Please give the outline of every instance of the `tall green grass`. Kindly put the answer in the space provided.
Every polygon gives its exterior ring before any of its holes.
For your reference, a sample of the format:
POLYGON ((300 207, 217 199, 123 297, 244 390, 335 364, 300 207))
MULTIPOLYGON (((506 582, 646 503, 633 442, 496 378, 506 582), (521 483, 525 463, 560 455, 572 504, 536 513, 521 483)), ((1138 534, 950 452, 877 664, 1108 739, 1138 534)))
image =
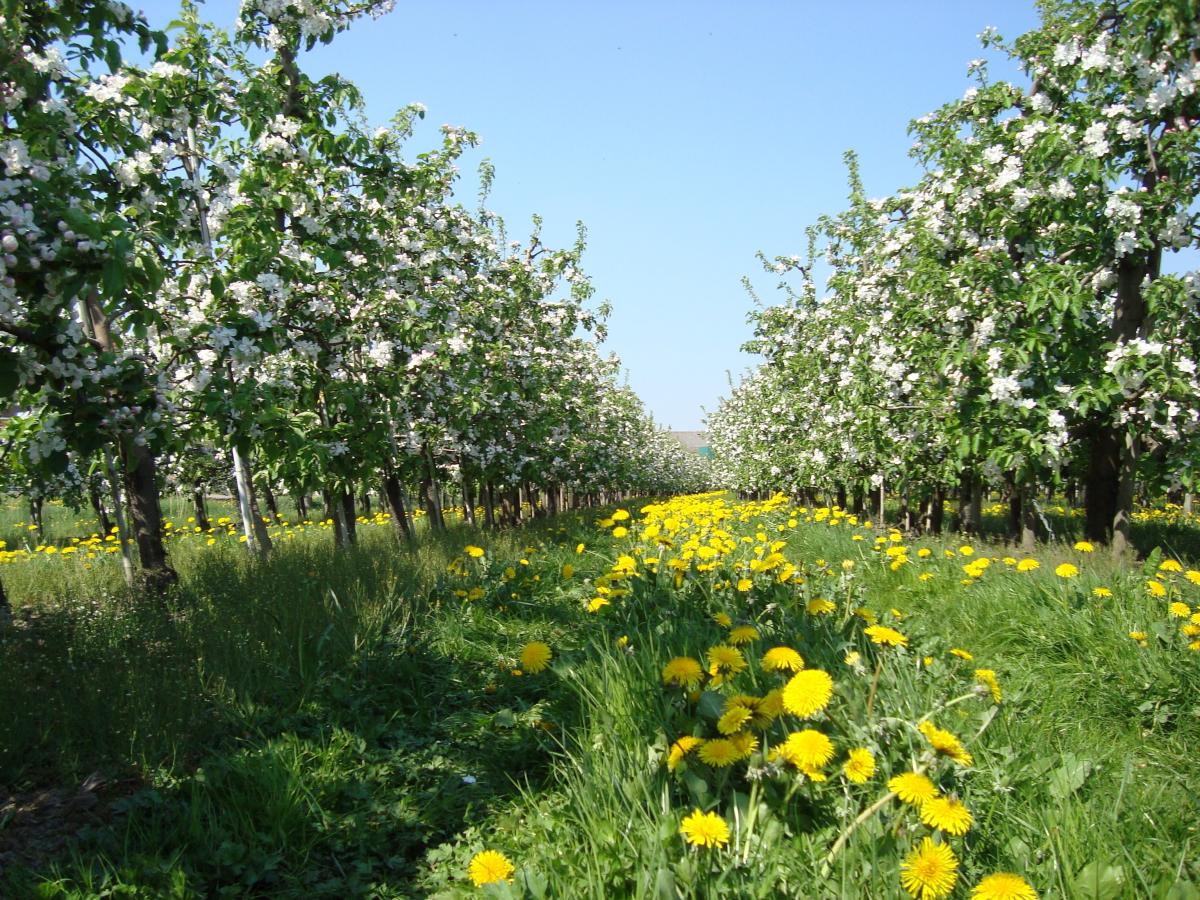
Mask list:
MULTIPOLYGON (((335 555, 323 531, 283 543, 268 562, 253 561, 234 542, 181 541, 172 547, 182 586, 161 605, 130 597, 111 558, 92 569, 54 558, 0 567, 20 615, 0 639, 0 789, 25 795, 50 786, 72 787, 97 770, 115 787, 105 796, 106 822, 84 828, 70 846, 0 873, 0 895, 18 897, 465 896, 477 893, 464 878, 469 857, 484 846, 503 849, 518 863, 517 882, 487 890, 493 895, 548 897, 896 897, 896 846, 902 819, 886 810, 858 831, 830 869, 821 863, 844 818, 811 818, 799 800, 778 808, 752 788, 737 787, 730 850, 718 854, 689 851, 677 834, 680 815, 712 799, 712 786, 671 779, 662 762, 681 715, 658 675, 666 658, 703 651, 720 634, 710 616, 728 602, 699 587, 679 594, 660 581, 615 616, 587 615, 588 579, 606 571, 618 551, 587 516, 566 516, 515 531, 485 534, 461 528, 403 548, 384 527, 364 527, 360 547, 335 555), (537 639, 556 650, 549 672, 512 675, 522 643, 537 639), (468 542, 489 551, 467 580, 446 572, 468 542), (468 583, 486 588, 482 600, 466 604, 453 593, 468 583), (572 580, 560 577, 566 561, 578 570, 572 580)), ((958 559, 941 561, 933 581, 880 565, 869 541, 852 542, 847 531, 813 524, 787 534, 789 560, 852 560, 855 589, 880 614, 895 606, 914 644, 944 660, 953 645, 975 654, 970 665, 996 669, 1006 698, 974 751, 977 765, 961 787, 978 823, 966 840, 969 874, 1018 867, 1046 897, 1198 897, 1196 747, 1200 745, 1200 657, 1166 641, 1161 601, 1146 596, 1143 571, 1056 545, 1039 548, 1040 571, 1018 575, 997 562, 981 581, 962 586, 958 559), (1052 567, 1065 558, 1081 562, 1082 577, 1056 580, 1052 567), (1145 649, 1127 636, 1135 625, 1152 633, 1145 649), (1091 595, 1098 584, 1114 590, 1111 599, 1091 595)), ((806 659, 833 668, 854 639, 850 630, 761 598, 737 611, 771 636, 801 635, 806 659)), ((899 718, 919 715, 935 701, 921 682, 898 671, 879 696, 880 708, 899 718)), ((0 820, 0 845, 19 823, 0 820)), ((940 552, 950 541, 919 541, 940 552)), ((1003 557, 1001 544, 976 547, 1003 557)))

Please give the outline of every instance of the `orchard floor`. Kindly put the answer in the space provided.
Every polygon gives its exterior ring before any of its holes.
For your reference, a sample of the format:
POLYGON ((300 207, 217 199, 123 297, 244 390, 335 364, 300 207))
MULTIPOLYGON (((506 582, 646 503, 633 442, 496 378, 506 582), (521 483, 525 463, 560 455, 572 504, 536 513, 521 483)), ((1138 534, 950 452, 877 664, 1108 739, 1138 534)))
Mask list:
MULTIPOLYGON (((1018 871, 1045 897, 1200 897, 1200 775, 1200 656, 1179 629, 1200 606, 1196 523, 1164 514, 1138 525, 1147 560, 1125 565, 1073 548, 1072 517, 1061 516, 1058 542, 1038 547, 1036 569, 1000 542, 896 536, 814 510, 717 498, 686 506, 678 538, 668 547, 662 521, 583 512, 492 534, 461 527, 401 548, 382 518, 362 522, 358 547, 335 555, 321 526, 279 525, 277 550, 267 562, 250 561, 235 536, 196 534, 181 522, 170 546, 182 585, 164 602, 129 597, 113 555, 86 548, 91 526, 58 508, 47 512, 50 540, 74 553, 34 552, 0 566, 17 617, 0 637, 0 897, 464 896, 482 893, 467 877, 475 853, 495 848, 515 863, 515 880, 482 889, 487 895, 545 897, 901 897, 900 863, 925 826, 896 802, 865 820, 833 860, 828 849, 909 758, 942 767, 939 786, 962 797, 975 818, 968 834, 949 839, 962 864, 951 896, 963 896, 990 871, 1018 871), (793 645, 838 683, 832 704, 808 723, 836 735, 838 758, 815 780, 752 757, 770 777, 737 766, 665 765, 673 739, 690 728, 716 737, 714 703, 732 688, 713 684, 690 700, 660 678, 667 660, 736 641, 718 614, 757 632, 740 650, 752 661, 777 644, 793 645), (964 738, 975 762, 969 769, 931 758, 910 726, 929 709, 964 738), (726 847, 688 847, 679 822, 696 807, 717 811, 733 829, 726 847), (880 772, 861 786, 841 776, 843 752, 857 743, 874 749, 880 772), (950 686, 973 683, 975 668, 993 670, 1004 698, 945 702, 950 686), (688 539, 718 528, 731 535, 710 560, 695 550, 676 580, 670 561, 688 553, 688 539), (907 637, 908 647, 880 647, 863 635, 871 616, 907 637), (554 655, 544 672, 522 670, 522 647, 544 641, 554 655)), ((0 534, 12 552, 27 534, 13 509, 0 516, 0 534)), ((750 665, 738 690, 765 688, 768 672, 750 665)))

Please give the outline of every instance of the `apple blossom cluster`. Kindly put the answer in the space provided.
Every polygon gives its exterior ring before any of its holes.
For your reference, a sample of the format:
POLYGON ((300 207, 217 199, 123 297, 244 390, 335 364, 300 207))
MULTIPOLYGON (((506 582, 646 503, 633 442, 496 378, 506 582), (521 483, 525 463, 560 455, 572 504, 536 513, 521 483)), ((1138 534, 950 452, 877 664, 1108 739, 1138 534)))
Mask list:
POLYGON ((466 209, 451 196, 461 156, 477 142, 471 131, 444 125, 440 145, 409 160, 402 148, 424 106, 406 106, 385 127, 368 127, 358 88, 336 75, 310 79, 299 64, 304 50, 392 4, 365 0, 245 0, 233 35, 202 21, 194 7, 185 5, 170 42, 122 3, 81 1, 23 6, 0 22, 0 52, 8 61, 0 84, 0 406, 22 411, 4 427, 27 483, 71 471, 120 470, 112 490, 127 493, 143 567, 168 572, 157 523, 159 483, 165 473, 181 488, 235 486, 248 546, 265 552, 270 541, 258 526, 257 495, 282 488, 302 498, 317 492, 347 530, 342 501, 386 482, 402 512, 410 488, 432 504, 448 483, 465 496, 668 491, 704 486, 694 460, 657 428, 634 395, 617 381, 618 363, 599 354, 607 307, 591 308, 592 288, 581 267, 585 233, 568 249, 546 247, 537 218, 528 242, 510 242, 498 216, 466 209))
POLYGON ((1194 488, 1200 444, 1200 383, 1194 375, 1200 354, 1200 275, 1182 270, 1188 257, 1176 254, 1200 246, 1196 198, 1200 191, 1200 24, 1171 5, 1161 14, 1137 3, 1072 2, 1044 10, 1042 27, 1006 45, 993 30, 981 35, 985 46, 1007 52, 1029 78, 1026 84, 989 80, 985 62, 971 63, 975 84, 962 97, 911 123, 912 153, 925 169, 917 185, 880 199, 868 199, 850 155, 850 208, 810 229, 808 258, 762 259, 770 272, 802 274, 801 289, 784 282, 784 302, 755 313, 756 337, 748 348, 763 355, 763 366, 728 397, 708 423, 724 483, 749 491, 774 488, 869 491, 879 485, 919 499, 953 487, 971 493, 985 482, 1019 499, 1049 485, 1081 487, 1087 501, 1089 537, 1106 541, 1124 527, 1135 478, 1153 489, 1194 488), (816 266, 829 270, 824 293, 814 284, 816 266))

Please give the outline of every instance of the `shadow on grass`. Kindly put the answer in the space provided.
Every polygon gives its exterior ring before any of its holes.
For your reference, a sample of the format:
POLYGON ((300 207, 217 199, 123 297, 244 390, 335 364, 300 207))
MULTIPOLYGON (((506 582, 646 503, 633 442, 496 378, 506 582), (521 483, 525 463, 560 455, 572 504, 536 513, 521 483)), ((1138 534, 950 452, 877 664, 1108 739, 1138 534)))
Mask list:
MULTIPOLYGON (((77 783, 81 773, 99 769, 111 778, 145 777, 149 786, 113 801, 102 819, 78 831, 69 857, 59 850, 19 871, 0 872, 0 894, 37 891, 46 896, 80 896, 122 888, 161 896, 269 893, 280 896, 358 895, 406 884, 424 853, 546 776, 552 741, 541 724, 545 682, 497 677, 495 662, 531 624, 504 619, 482 604, 478 610, 444 598, 445 563, 470 531, 407 552, 368 547, 334 555, 321 547, 289 546, 263 565, 215 555, 191 561, 185 585, 166 607, 121 605, 67 601, 25 616, 0 646, 0 706, 12 712, 0 724, 0 794, 77 783)), ((561 627, 570 618, 565 606, 549 603, 539 610, 540 627, 561 627)))

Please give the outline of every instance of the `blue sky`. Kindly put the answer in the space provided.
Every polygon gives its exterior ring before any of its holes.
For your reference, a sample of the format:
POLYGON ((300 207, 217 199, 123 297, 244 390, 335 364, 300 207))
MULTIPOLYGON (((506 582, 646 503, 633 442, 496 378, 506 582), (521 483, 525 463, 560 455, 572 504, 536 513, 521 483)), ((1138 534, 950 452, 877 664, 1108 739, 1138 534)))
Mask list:
MULTIPOLYGON (((745 318, 752 305, 740 282, 748 274, 769 303, 776 279, 763 272, 754 255, 804 253, 804 228, 822 214, 841 210, 846 193, 842 153, 857 150, 868 194, 881 196, 915 180, 906 123, 963 92, 968 61, 982 55, 975 35, 990 24, 1010 38, 1037 25, 1033 0, 868 2, 690 2, 643 0, 438 2, 399 0, 395 12, 377 21, 364 20, 302 61, 314 76, 337 70, 365 92, 370 118, 383 124, 401 106, 417 100, 428 106, 427 126, 413 138, 413 153, 432 145, 442 122, 477 131, 483 144, 463 162, 463 197, 474 207, 474 169, 485 156, 497 166, 496 185, 488 205, 503 215, 514 238, 524 236, 531 213, 543 215, 548 242, 571 243, 579 219, 590 232, 585 266, 600 298, 613 302, 607 349, 620 355, 632 385, 662 425, 694 430, 728 387, 727 371, 737 376, 754 362, 739 346, 751 335, 745 318)), ((232 24, 237 0, 211 0, 203 15, 219 24, 232 24)), ((152 24, 165 25, 177 8, 173 0, 146 0, 152 24)))

